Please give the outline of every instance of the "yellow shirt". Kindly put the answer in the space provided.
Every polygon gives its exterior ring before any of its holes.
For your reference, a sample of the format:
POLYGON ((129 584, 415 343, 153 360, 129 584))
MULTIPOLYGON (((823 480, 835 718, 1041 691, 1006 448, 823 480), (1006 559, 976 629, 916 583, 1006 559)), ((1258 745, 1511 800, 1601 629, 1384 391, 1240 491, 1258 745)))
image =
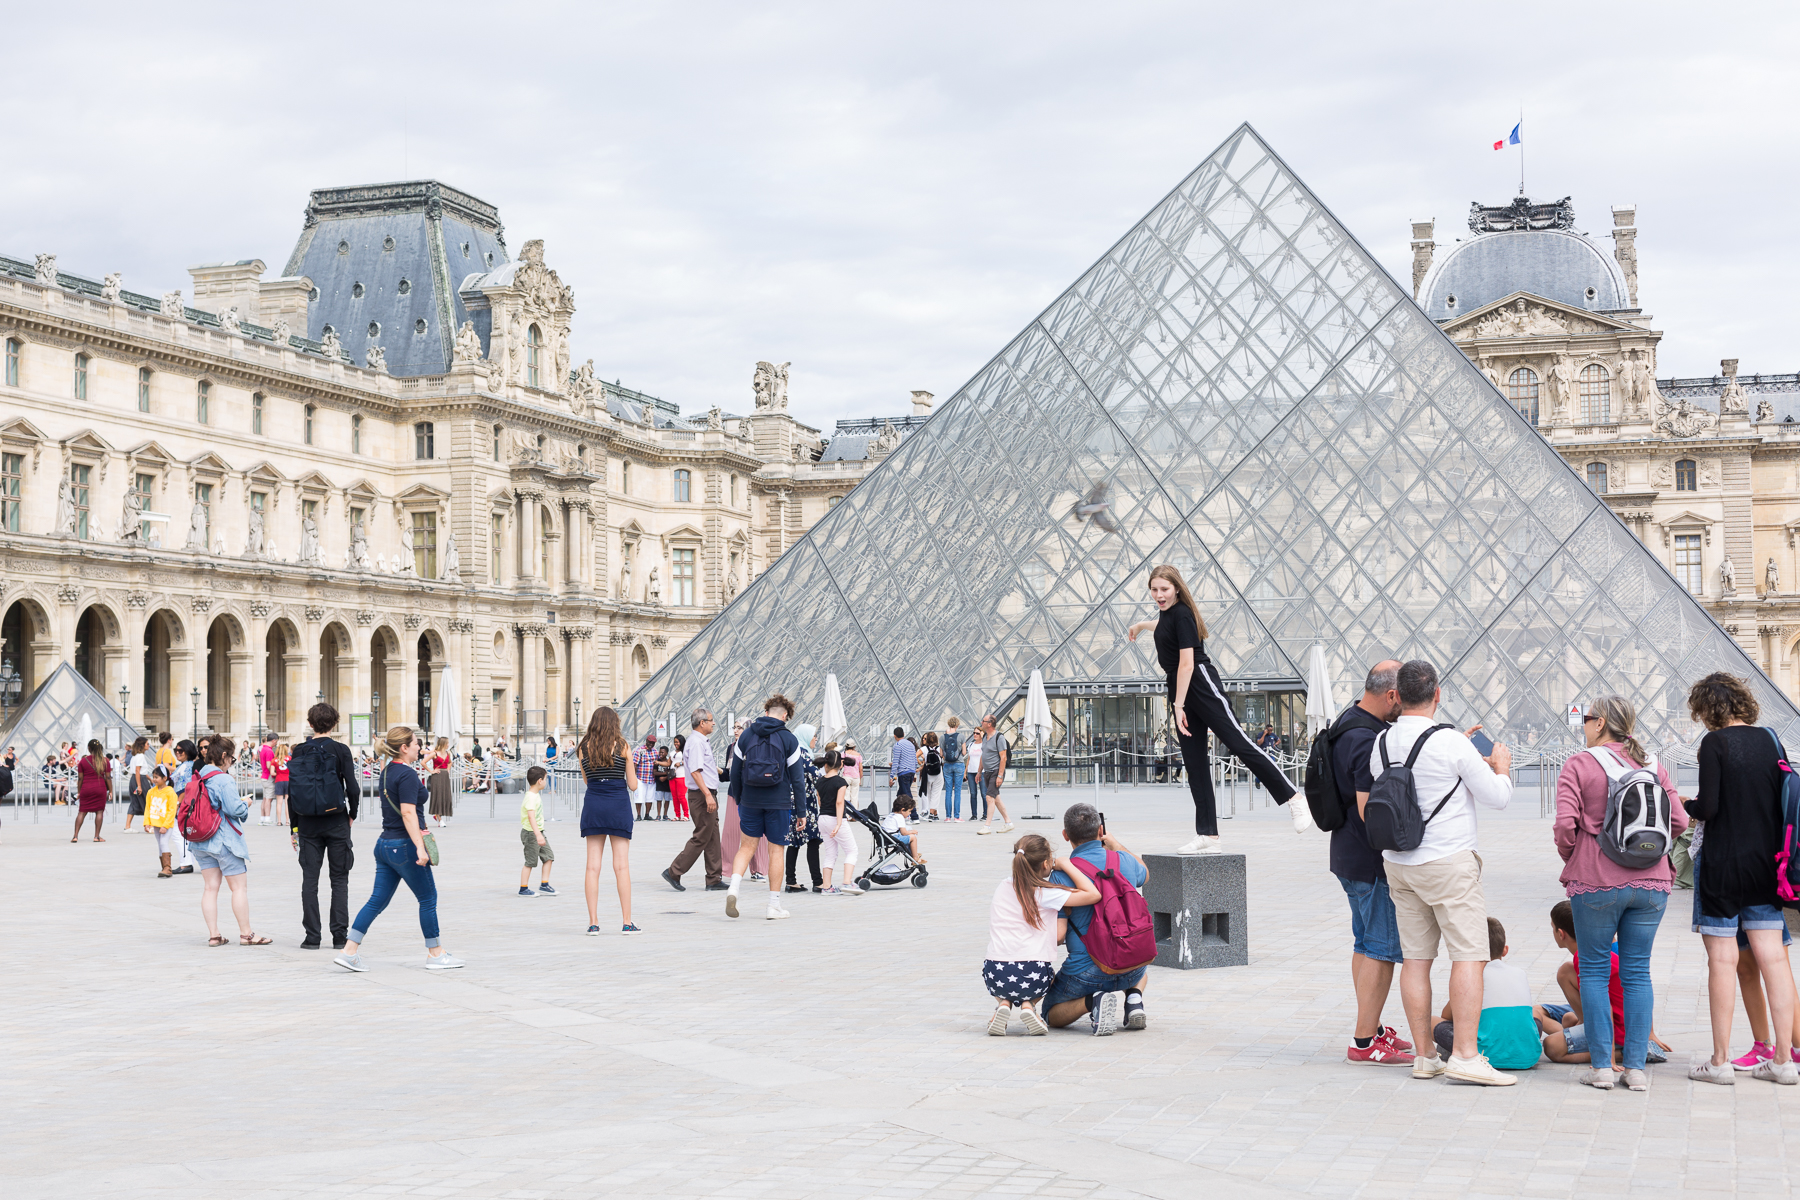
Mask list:
POLYGON ((172 744, 165 744, 157 750, 153 765, 162 766, 172 771, 177 764, 172 744))
POLYGON ((542 793, 527 791, 523 796, 521 802, 520 815, 521 829, 534 830, 545 833, 542 816, 542 793), (537 824, 533 825, 534 816, 537 824))
POLYGON ((175 822, 178 799, 174 789, 167 785, 153 788, 146 794, 144 824, 149 827, 164 828, 172 828, 175 822))

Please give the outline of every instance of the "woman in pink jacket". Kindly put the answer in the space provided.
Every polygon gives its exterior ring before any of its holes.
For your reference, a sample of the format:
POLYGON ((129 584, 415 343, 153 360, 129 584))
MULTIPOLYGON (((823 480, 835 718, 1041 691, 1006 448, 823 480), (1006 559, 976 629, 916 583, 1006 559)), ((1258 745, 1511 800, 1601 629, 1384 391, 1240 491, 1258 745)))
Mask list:
POLYGON ((1616 1042, 1609 995, 1612 945, 1617 938, 1624 1021, 1622 1052, 1625 1086, 1636 1091, 1647 1090, 1646 1060, 1654 999, 1649 967, 1652 948, 1674 877, 1666 857, 1647 868, 1636 869, 1616 863, 1603 852, 1598 838, 1607 811, 1609 774, 1598 756, 1607 756, 1615 771, 1650 766, 1670 800, 1670 817, 1674 836, 1684 832, 1689 821, 1668 771, 1634 738, 1635 710, 1622 696, 1598 696, 1587 706, 1583 728, 1588 749, 1569 758, 1558 779, 1554 840, 1565 866, 1561 879, 1572 907, 1579 958, 1582 1009, 1594 1066, 1583 1081, 1604 1089, 1614 1086, 1609 1051, 1616 1042))

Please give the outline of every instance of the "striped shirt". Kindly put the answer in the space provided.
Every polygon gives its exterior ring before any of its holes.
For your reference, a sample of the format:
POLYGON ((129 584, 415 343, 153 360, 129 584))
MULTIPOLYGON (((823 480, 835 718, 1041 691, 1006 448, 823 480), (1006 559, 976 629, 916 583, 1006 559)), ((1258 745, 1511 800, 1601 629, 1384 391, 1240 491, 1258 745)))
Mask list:
POLYGON ((918 765, 917 751, 911 742, 905 739, 900 739, 894 743, 891 751, 890 768, 892 774, 916 774, 918 765))
POLYGON ((610 765, 590 765, 583 757, 582 762, 584 777, 588 783, 607 780, 624 780, 626 773, 627 760, 625 754, 616 754, 610 765))

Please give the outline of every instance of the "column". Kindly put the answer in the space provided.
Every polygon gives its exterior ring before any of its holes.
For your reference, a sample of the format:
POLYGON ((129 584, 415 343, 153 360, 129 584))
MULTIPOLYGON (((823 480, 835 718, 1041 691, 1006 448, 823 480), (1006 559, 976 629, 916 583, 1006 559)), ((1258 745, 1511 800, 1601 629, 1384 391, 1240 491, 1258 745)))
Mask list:
POLYGON ((436 716, 442 697, 443 673, 448 663, 448 659, 436 658, 429 663, 431 706, 428 716, 433 724, 436 720, 436 716))
POLYGON ((320 672, 322 608, 310 607, 305 610, 306 621, 301 634, 301 644, 298 649, 302 659, 298 694, 290 692, 289 707, 294 716, 289 725, 299 733, 305 725, 305 714, 317 702, 316 698, 321 686, 320 672))
POLYGON ((148 619, 143 608, 128 608, 124 649, 126 653, 124 673, 130 693, 125 716, 129 723, 140 730, 146 727, 144 715, 148 695, 144 669, 144 639, 148 619))
MULTIPOLYGON (((105 694, 109 704, 119 705, 119 689, 130 683, 130 653, 128 644, 109 644, 103 648, 103 677, 109 685, 105 694)), ((127 715, 126 720, 135 726, 135 722, 127 715)), ((135 688, 132 695, 134 701, 138 694, 135 688)), ((127 707, 131 707, 132 701, 127 701, 127 707)), ((138 658, 141 667, 141 653, 138 658)))
POLYGON ((178 740, 192 736, 194 720, 190 694, 196 683, 194 675, 194 651, 189 647, 171 648, 169 655, 169 706, 168 727, 178 740))
MULTIPOLYGON (((519 666, 518 695, 522 698, 524 710, 528 713, 545 707, 544 696, 545 667, 543 649, 545 625, 539 623, 522 625, 523 649, 519 666)), ((528 715, 526 719, 528 725, 531 719, 528 715)))
POLYGON ((579 710, 569 705, 564 719, 570 721, 577 737, 580 735, 586 717, 600 701, 596 699, 588 674, 588 640, 591 635, 591 628, 577 628, 566 631, 566 676, 570 699, 580 699, 582 704, 579 710))
POLYGON ((250 649, 228 651, 228 695, 226 725, 230 736, 238 740, 241 755, 246 745, 254 745, 256 733, 255 724, 255 705, 252 698, 254 666, 263 657, 250 649))
POLYGON ((245 711, 245 728, 251 730, 254 738, 255 733, 269 732, 267 681, 268 675, 268 626, 267 617, 270 610, 266 603, 258 602, 250 605, 250 624, 247 636, 251 661, 249 666, 248 699, 245 711), (264 692, 262 710, 262 729, 258 730, 258 707, 254 696, 259 691, 264 692))
POLYGON ((308 654, 303 647, 297 647, 282 655, 284 695, 284 722, 280 731, 289 742, 302 739, 306 712, 313 702, 311 693, 307 691, 308 663, 316 663, 316 654, 308 654))

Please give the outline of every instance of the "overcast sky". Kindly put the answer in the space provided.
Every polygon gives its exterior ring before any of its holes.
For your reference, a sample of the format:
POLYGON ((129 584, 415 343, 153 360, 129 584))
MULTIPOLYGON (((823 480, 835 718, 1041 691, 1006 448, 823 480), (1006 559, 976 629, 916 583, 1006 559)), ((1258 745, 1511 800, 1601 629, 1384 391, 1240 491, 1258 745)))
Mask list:
POLYGON ((1735 355, 1746 373, 1800 371, 1790 294, 1800 234, 1783 198, 1797 194, 1795 5, 1101 4, 404 4, 370 0, 301 6, 14 5, 7 16, 5 171, 0 172, 0 254, 58 253, 62 269, 92 276, 120 269, 132 291, 189 290, 188 265, 259 256, 278 274, 295 243, 310 188, 431 176, 498 205, 512 253, 533 237, 577 296, 574 359, 683 407, 748 411, 755 360, 792 360, 791 407, 810 423, 904 411, 911 388, 947 397, 1239 124, 1249 120, 1394 275, 1410 286, 1409 219, 1436 216, 1441 243, 1463 234, 1468 202, 1503 203, 1518 189, 1517 152, 1490 149, 1526 109, 1527 191, 1542 200, 1572 195, 1580 229, 1603 236, 1614 204, 1638 205, 1641 302, 1664 332, 1658 374, 1707 375, 1735 355))

